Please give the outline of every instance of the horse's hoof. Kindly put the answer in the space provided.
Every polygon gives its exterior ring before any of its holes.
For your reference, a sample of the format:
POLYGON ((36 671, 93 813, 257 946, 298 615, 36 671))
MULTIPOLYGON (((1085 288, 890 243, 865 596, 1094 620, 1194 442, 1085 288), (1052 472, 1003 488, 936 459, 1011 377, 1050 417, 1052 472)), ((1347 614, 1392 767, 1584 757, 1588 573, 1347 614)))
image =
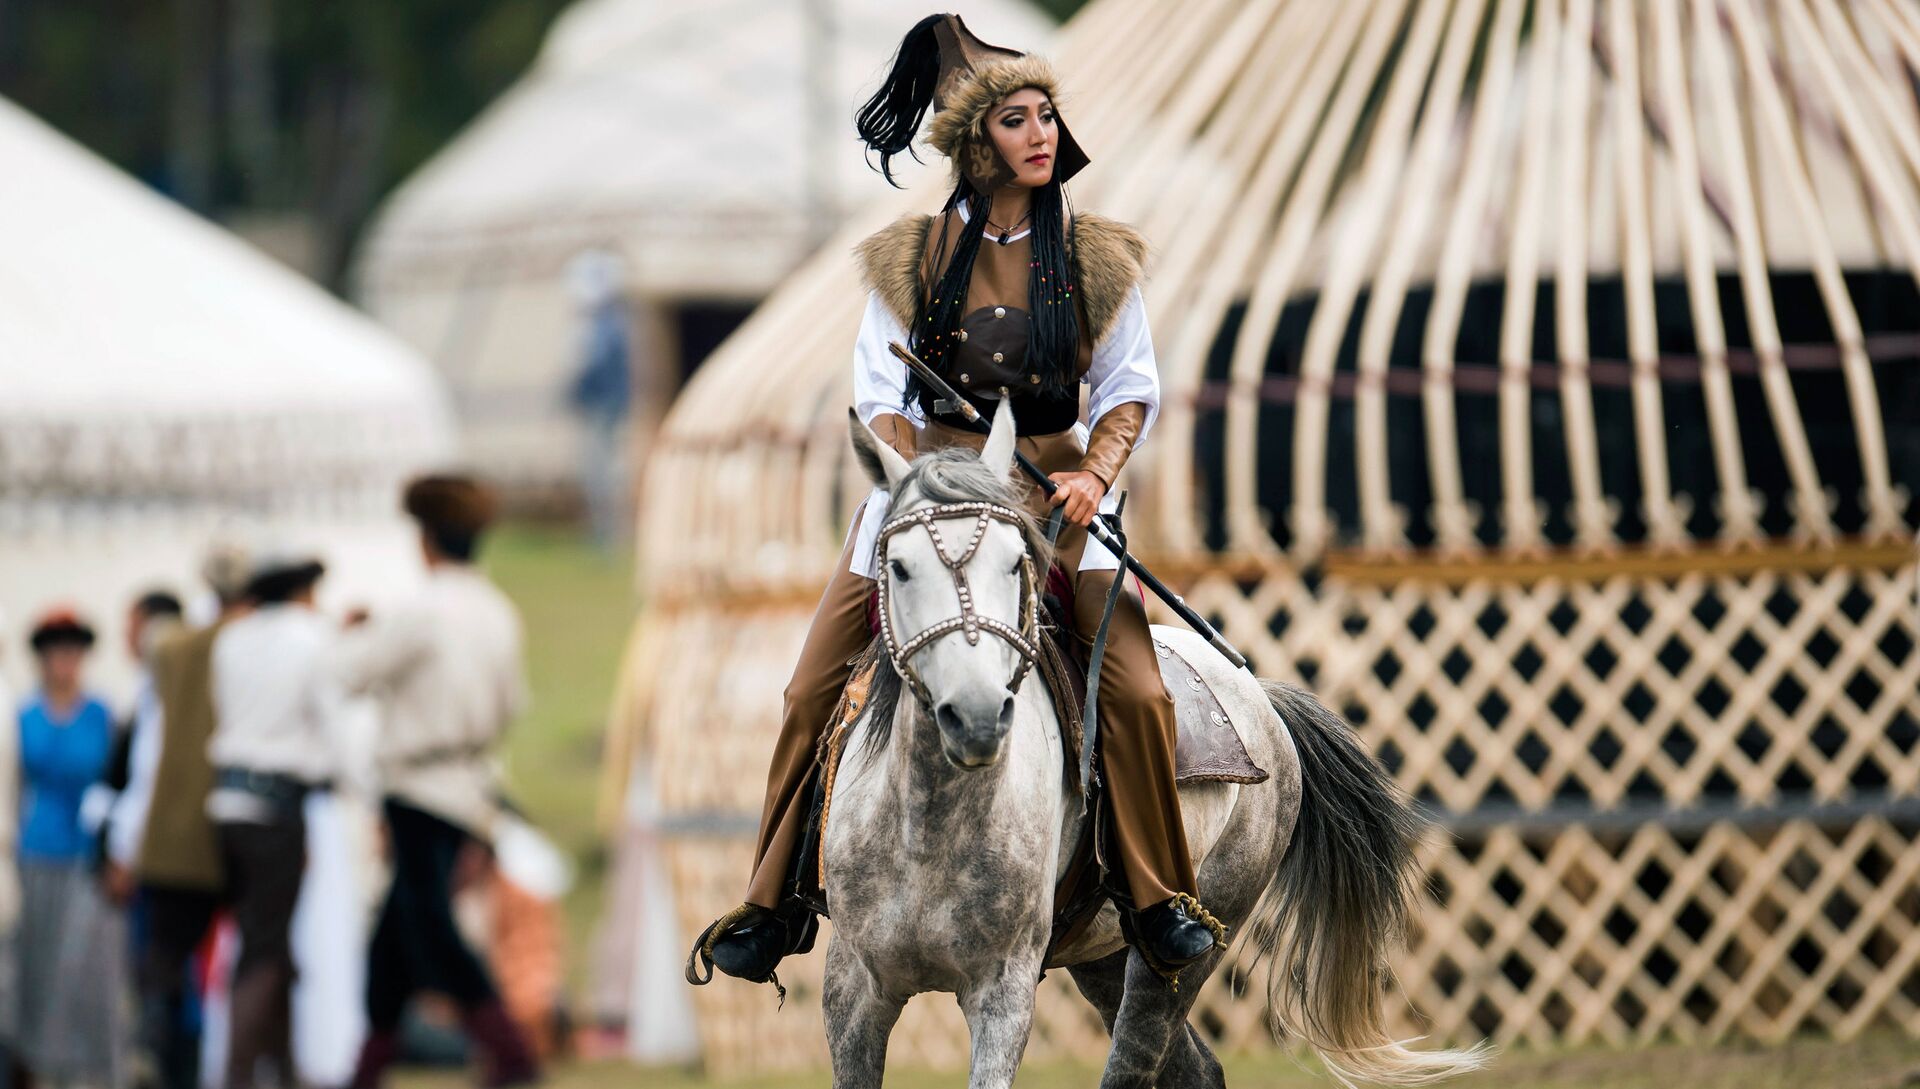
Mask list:
POLYGON ((1136 924, 1153 960, 1175 969, 1189 964, 1207 954, 1216 944, 1215 934, 1206 924, 1189 916, 1178 902, 1171 900, 1139 912, 1136 924))

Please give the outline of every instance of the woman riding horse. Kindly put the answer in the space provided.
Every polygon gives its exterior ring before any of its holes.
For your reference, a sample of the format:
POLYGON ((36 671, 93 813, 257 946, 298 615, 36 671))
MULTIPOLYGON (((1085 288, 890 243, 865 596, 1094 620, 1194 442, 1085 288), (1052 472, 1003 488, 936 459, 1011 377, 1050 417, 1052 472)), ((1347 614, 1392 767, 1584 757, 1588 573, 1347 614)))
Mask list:
MULTIPOLYGON (((1137 232, 1120 222, 1070 210, 1064 184, 1089 162, 1056 110, 1057 80, 1046 61, 978 41, 954 14, 923 19, 905 37, 887 81, 857 114, 858 132, 891 182, 891 157, 909 149, 931 105, 929 143, 953 164, 956 182, 939 215, 908 215, 864 241, 857 252, 870 295, 854 352, 856 408, 860 417, 909 461, 920 451, 983 444, 951 405, 935 400, 888 350, 889 341, 904 342, 990 418, 1002 393, 1008 394, 1022 451, 1051 476, 1065 523, 1056 552, 1073 583, 1072 629, 1090 644, 1119 564, 1102 546, 1089 544, 1085 526, 1105 507, 1115 478, 1159 412, 1159 381, 1139 283, 1146 244, 1137 232), (1089 429, 1080 425, 1080 386, 1089 386, 1089 429)), ((1098 688, 1101 768, 1109 800, 1106 858, 1124 885, 1133 931, 1151 959, 1174 969, 1212 949, 1214 933, 1181 905, 1198 892, 1175 788, 1176 707, 1163 685, 1144 608, 1135 596, 1122 593, 1113 616, 1098 688)), ((790 684, 768 782, 747 901, 712 945, 714 965, 736 977, 765 982, 781 958, 812 940, 811 915, 792 894, 790 877, 809 814, 806 792, 817 746, 850 674, 849 661, 871 642, 867 604, 875 586, 874 547, 890 498, 877 488, 865 503, 819 605, 790 684)), ((1012 704, 1000 708, 936 708, 936 714, 994 716, 1012 704)), ((1028 506, 1044 515, 1048 502, 1030 487, 1028 506)))

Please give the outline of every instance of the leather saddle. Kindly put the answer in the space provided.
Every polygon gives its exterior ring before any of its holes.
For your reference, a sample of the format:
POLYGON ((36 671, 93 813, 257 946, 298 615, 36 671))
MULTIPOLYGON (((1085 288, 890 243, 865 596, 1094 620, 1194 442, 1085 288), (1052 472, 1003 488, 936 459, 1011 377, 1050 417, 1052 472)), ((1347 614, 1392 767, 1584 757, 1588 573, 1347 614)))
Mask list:
MULTIPOLYGON (((1215 782, 1258 784, 1270 776, 1249 758, 1237 727, 1201 673, 1168 644, 1155 639, 1155 653, 1164 685, 1177 711, 1176 782, 1181 785, 1215 782)), ((852 663, 852 674, 820 742, 809 791, 810 815, 791 880, 798 896, 819 913, 825 915, 824 879, 819 852, 842 743, 866 708, 877 671, 890 668, 878 631, 877 600, 869 599, 868 620, 876 639, 852 663)), ((1063 773, 1069 790, 1079 792, 1078 766, 1086 692, 1087 650, 1071 630, 1073 585, 1057 565, 1050 569, 1042 599, 1044 615, 1041 661, 1034 672, 1053 698, 1067 756, 1063 773)), ((1063 878, 1062 891, 1071 886, 1088 887, 1082 872, 1099 852, 1090 841, 1063 878)), ((1097 771, 1089 805, 1099 810, 1106 801, 1097 771)), ((1083 921, 1088 909, 1085 895, 1072 897, 1083 902, 1066 914, 1083 921)), ((1056 941, 1061 936, 1065 925, 1056 928, 1056 941)))

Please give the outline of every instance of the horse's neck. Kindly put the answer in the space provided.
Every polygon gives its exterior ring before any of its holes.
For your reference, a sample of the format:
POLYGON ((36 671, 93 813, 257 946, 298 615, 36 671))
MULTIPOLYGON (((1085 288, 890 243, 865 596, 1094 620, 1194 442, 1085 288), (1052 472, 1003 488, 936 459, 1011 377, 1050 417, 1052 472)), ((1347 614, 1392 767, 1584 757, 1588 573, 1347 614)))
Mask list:
POLYGON ((955 843, 975 842, 974 836, 1000 822, 995 818, 1007 811, 1040 820, 1047 811, 1047 801, 1062 798, 1058 740, 1048 743, 1048 735, 1060 736, 1048 703, 1042 716, 1020 715, 1004 758, 990 769, 965 770, 954 767, 941 750, 936 725, 912 699, 903 695, 896 710, 885 767, 897 817, 897 834, 904 850, 912 855, 951 850, 955 843))
POLYGON ((900 815, 899 830, 903 845, 911 852, 951 842, 947 834, 955 827, 965 827, 994 806, 1004 782, 1005 763, 973 772, 953 767, 940 748, 937 725, 921 710, 918 701, 904 695, 896 708, 887 763, 888 782, 900 815))

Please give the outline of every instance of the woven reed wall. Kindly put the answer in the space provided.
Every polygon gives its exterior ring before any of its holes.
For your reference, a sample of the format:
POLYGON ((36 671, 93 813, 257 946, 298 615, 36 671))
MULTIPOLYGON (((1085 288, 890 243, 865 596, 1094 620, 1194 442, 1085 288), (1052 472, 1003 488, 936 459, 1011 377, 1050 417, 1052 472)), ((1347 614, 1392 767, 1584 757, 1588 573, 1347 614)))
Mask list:
MULTIPOLYGON (((1256 580, 1225 572, 1193 579, 1187 597, 1218 617, 1263 674, 1305 681, 1346 714, 1442 826, 1426 849, 1428 901, 1418 934, 1396 964, 1409 1006, 1404 1027, 1445 1041, 1630 1042, 1660 1038, 1777 1040, 1806 1029, 1848 1036, 1878 1024, 1920 1034, 1920 635, 1912 560, 1899 548, 1748 558, 1724 573, 1571 574, 1527 579, 1462 569, 1455 580, 1381 583, 1369 570, 1307 579, 1278 567, 1256 580)), ((780 677, 808 619, 805 609, 760 602, 748 624, 737 614, 667 613, 674 640, 652 645, 661 674, 679 679, 654 697, 654 733, 661 791, 682 926, 689 935, 739 899, 780 677)), ((816 956, 791 962, 787 1007, 776 1011, 770 990, 723 980, 695 995, 707 1059, 723 1075, 824 1063, 816 956)), ((1223 1049, 1268 1046, 1259 991, 1235 968, 1219 972, 1196 1008, 1194 1021, 1223 1049)), ((965 1064, 965 1031, 949 998, 917 999, 896 1035, 894 1062, 951 1067, 965 1064)), ((1030 1054, 1098 1058, 1106 1045, 1098 1020, 1062 979, 1049 979, 1030 1054)))

